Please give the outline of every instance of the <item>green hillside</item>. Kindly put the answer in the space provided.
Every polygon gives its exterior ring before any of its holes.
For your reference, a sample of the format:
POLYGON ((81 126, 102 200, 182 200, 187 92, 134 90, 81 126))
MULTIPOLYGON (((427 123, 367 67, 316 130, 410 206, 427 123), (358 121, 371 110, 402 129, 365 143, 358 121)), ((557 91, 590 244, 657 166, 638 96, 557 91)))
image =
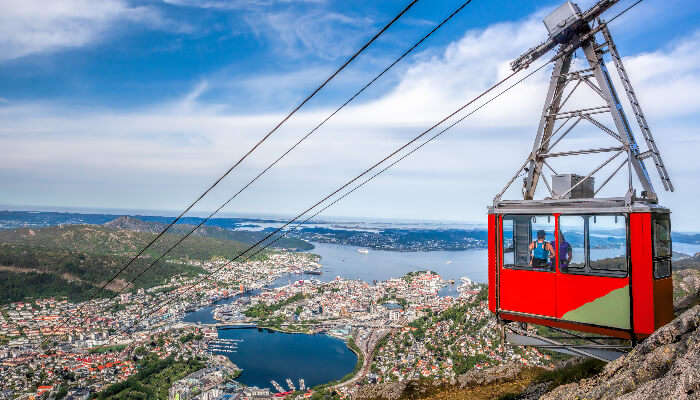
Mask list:
MULTIPOLYGON (((37 297, 65 296, 74 301, 82 300, 88 295, 94 295, 93 287, 102 285, 145 245, 155 237, 155 233, 120 230, 102 226, 86 225, 66 225, 39 229, 21 229, 0 231, 0 302, 5 303, 37 297)), ((151 287, 162 283, 173 276, 181 274, 191 276, 204 272, 200 267, 191 265, 188 261, 204 261, 216 257, 232 258, 248 247, 243 243, 207 237, 190 237, 135 282, 135 287, 151 287)), ((143 270, 160 254, 179 239, 180 235, 165 235, 154 247, 150 249, 126 271, 121 275, 119 281, 107 288, 116 291, 143 270)), ((101 296, 112 295, 109 290, 101 296)))

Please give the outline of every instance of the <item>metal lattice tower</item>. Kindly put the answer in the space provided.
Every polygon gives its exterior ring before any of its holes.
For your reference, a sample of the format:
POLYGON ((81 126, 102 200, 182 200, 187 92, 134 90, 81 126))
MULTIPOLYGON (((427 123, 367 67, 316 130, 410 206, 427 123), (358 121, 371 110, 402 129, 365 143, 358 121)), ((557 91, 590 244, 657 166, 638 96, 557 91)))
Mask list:
POLYGON ((550 34, 548 40, 525 53, 511 64, 514 71, 523 69, 550 50, 559 46, 551 78, 535 140, 532 150, 522 167, 493 201, 498 201, 523 170, 526 174, 523 185, 523 199, 533 201, 539 181, 543 181, 553 199, 563 198, 622 154, 627 157, 596 190, 595 195, 627 164, 629 172, 629 183, 625 197, 631 200, 635 195, 632 180, 632 170, 642 185, 642 197, 655 203, 658 199, 644 162, 648 158, 652 158, 666 191, 674 191, 673 186, 625 68, 605 22, 600 20, 600 15, 618 0, 602 0, 583 14, 575 4, 566 2, 545 18, 544 22, 550 34), (597 153, 612 153, 610 157, 596 167, 585 177, 564 193, 555 193, 543 173, 544 166, 556 173, 546 160, 557 157, 571 157, 597 153), (552 150, 582 121, 588 122, 619 144, 611 147, 580 149, 558 152, 552 150), (610 54, 648 149, 642 151, 636 140, 604 60, 605 53, 610 54), (568 111, 564 107, 575 92, 582 86, 587 86, 603 100, 603 105, 592 105, 568 111), (571 72, 573 54, 579 48, 585 55, 586 68, 571 72), (615 127, 608 127, 597 118, 604 114, 610 115, 615 127), (573 87, 566 93, 568 86, 573 87))

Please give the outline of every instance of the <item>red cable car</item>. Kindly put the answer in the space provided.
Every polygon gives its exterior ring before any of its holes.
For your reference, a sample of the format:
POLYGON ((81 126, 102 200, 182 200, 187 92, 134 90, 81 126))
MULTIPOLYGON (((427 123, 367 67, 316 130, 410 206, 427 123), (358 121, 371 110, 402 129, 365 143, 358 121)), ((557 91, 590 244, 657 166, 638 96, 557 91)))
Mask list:
POLYGON ((599 18, 616 0, 602 0, 584 13, 574 3, 566 2, 543 20, 549 32, 549 39, 512 62, 513 70, 520 70, 557 46, 551 80, 533 149, 521 167, 494 200, 488 215, 489 306, 501 322, 517 321, 635 341, 649 335, 674 318, 672 296, 670 210, 660 206, 644 162, 648 157, 653 160, 666 190, 672 191, 673 187, 636 96, 606 24, 599 18), (609 53, 647 146, 646 152, 640 150, 605 64, 604 55, 609 53), (574 148, 556 151, 578 124, 606 134, 595 138, 598 143, 604 139, 611 142, 610 146, 586 149, 574 148), (606 157, 588 175, 560 174, 554 168, 555 160, 564 160, 567 170, 574 164, 569 160, 593 155, 606 157), (603 103, 569 109, 567 105, 574 92, 586 87, 590 95, 603 103), (619 197, 597 198, 597 193, 616 178, 626 183, 626 193, 619 197), (523 173, 523 200, 501 200, 504 194, 523 173), (575 52, 581 50, 587 65, 575 71, 571 69, 575 52), (610 169, 611 173, 598 188, 594 188, 594 176, 610 169), (535 200, 538 184, 541 180, 546 187, 546 194, 535 200), (632 183, 635 175, 642 187, 641 196, 637 195, 632 183), (551 184, 545 175, 545 168, 551 172, 551 184), (612 163, 622 155, 622 164, 612 163))
POLYGON ((622 199, 617 201, 593 202, 569 200, 565 201, 548 201, 536 204, 526 201, 500 202, 489 213, 489 308, 502 320, 523 322, 594 333, 626 339, 644 338, 673 319, 670 227, 669 210, 653 204, 637 202, 628 207, 622 199), (537 241, 537 232, 545 232, 545 241, 553 244, 553 257, 543 263, 538 263, 531 250, 531 244, 537 241), (615 234, 615 246, 603 248, 594 246, 598 231, 607 235, 615 234), (561 245, 573 235, 584 245, 575 247, 561 245))

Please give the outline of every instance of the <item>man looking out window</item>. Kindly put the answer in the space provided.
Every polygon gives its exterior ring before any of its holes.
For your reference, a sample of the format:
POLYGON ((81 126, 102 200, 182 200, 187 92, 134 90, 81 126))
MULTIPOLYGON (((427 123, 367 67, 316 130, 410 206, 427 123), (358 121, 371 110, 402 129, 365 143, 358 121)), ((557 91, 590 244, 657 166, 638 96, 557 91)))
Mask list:
POLYGON ((537 233, 537 240, 530 243, 529 248, 531 254, 530 265, 534 267, 548 267, 550 264, 550 259, 556 255, 551 244, 545 240, 545 231, 540 229, 537 233))

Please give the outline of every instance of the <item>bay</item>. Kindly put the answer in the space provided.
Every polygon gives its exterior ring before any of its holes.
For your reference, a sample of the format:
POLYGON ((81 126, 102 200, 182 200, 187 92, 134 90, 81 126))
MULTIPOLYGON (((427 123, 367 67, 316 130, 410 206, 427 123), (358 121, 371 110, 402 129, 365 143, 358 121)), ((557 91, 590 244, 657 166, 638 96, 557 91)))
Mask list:
POLYGON ((308 252, 321 255, 322 275, 317 278, 323 281, 330 281, 338 276, 350 279, 358 279, 371 283, 375 280, 379 281, 400 277, 409 272, 420 270, 430 270, 439 274, 443 279, 457 281, 462 277, 467 277, 473 281, 487 283, 487 249, 481 249, 454 251, 403 252, 367 249, 367 253, 360 252, 360 247, 344 245, 323 243, 313 243, 315 248, 308 252))
POLYGON ((357 360, 357 355, 347 347, 344 341, 324 334, 297 334, 283 333, 265 329, 219 329, 219 338, 240 340, 236 353, 221 353, 244 370, 236 380, 246 385, 270 389, 276 392, 269 381, 274 380, 287 389, 286 378, 290 378, 299 390, 299 379, 304 378, 307 388, 342 378, 353 370, 357 360))

